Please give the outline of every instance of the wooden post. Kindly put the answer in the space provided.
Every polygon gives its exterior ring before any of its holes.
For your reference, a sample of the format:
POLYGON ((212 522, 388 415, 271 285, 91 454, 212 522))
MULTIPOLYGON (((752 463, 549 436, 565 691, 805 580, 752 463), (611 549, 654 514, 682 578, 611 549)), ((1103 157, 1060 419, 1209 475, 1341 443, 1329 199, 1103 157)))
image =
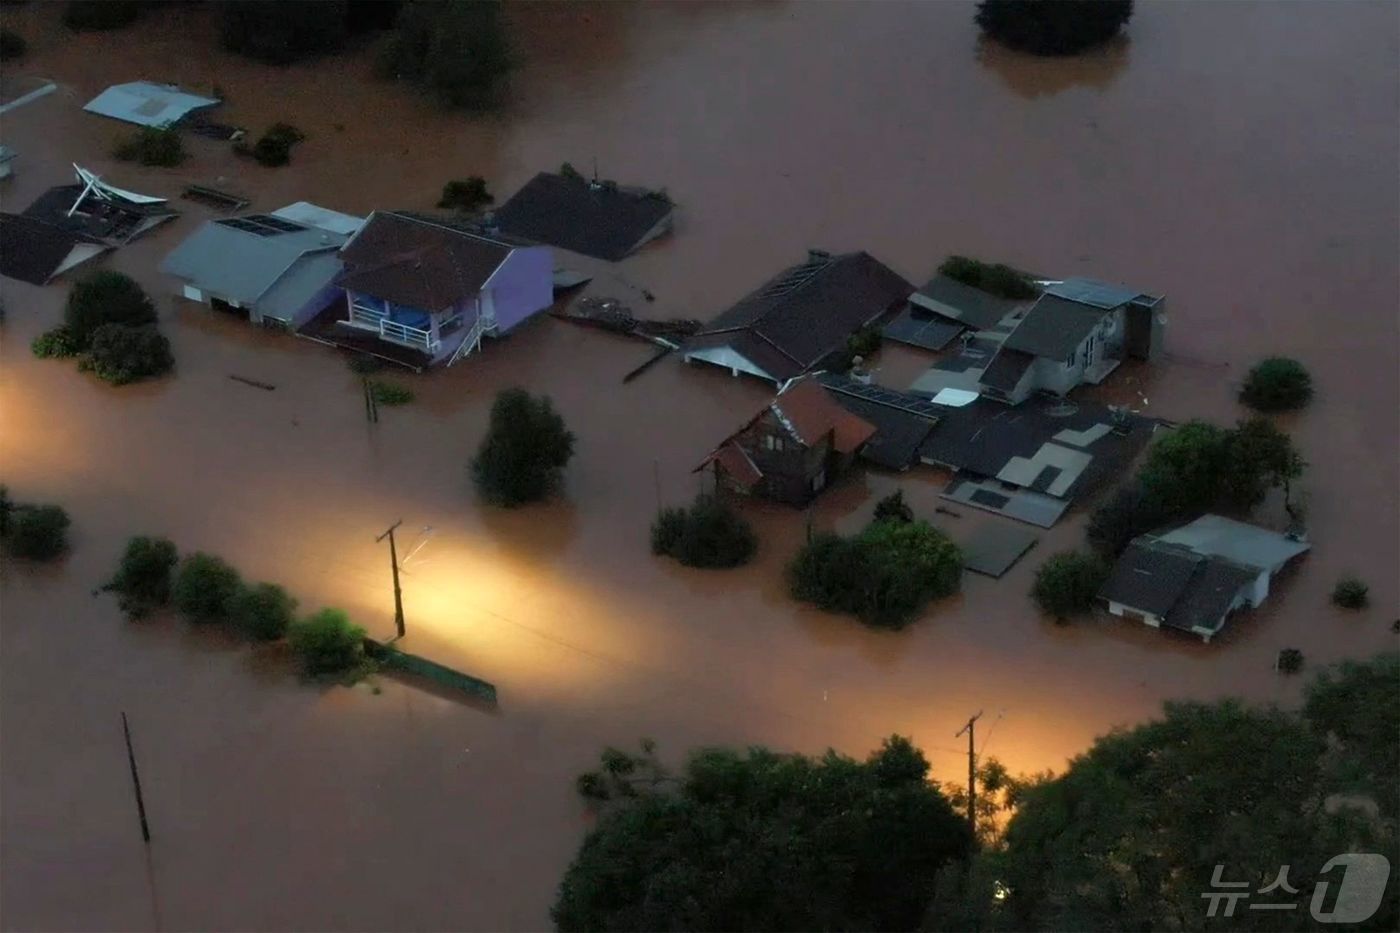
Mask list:
POLYGON ((970 828, 975 837, 976 831, 975 789, 976 781, 976 765, 974 740, 975 732, 975 722, 983 715, 981 710, 971 717, 966 724, 954 737, 960 737, 965 731, 968 736, 968 768, 969 778, 967 792, 968 796, 967 809, 967 816, 970 828))
POLYGON ((135 757, 126 713, 122 710, 121 717, 124 737, 139 819, 143 841, 149 846, 151 839, 144 803, 138 768, 135 757))
POLYGON ((390 546, 392 574, 395 602, 395 620, 398 637, 405 637, 406 629, 403 608, 399 573, 394 532, 402 523, 401 519, 376 538, 376 542, 382 541, 387 536, 390 546))

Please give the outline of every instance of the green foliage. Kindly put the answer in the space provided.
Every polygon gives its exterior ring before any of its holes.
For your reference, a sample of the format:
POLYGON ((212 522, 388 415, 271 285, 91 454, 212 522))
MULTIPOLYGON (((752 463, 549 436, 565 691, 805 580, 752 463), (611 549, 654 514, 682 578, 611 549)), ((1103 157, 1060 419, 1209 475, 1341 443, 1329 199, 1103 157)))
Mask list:
POLYGON ((348 364, 351 371, 359 375, 370 375, 378 372, 385 368, 386 362, 380 358, 364 353, 357 353, 349 357, 348 364))
POLYGON ((31 342, 31 350, 36 358, 70 358, 78 355, 81 351, 71 329, 66 325, 59 325, 42 333, 31 342))
POLYGON ((297 603, 282 587, 269 583, 261 583, 241 588, 228 603, 227 612, 229 620, 238 628, 250 637, 260 640, 274 640, 283 636, 292 624, 297 603))
POLYGON ((492 408, 488 430, 471 465, 472 474, 479 493, 486 501, 507 507, 514 507, 542 499, 556 487, 563 469, 573 454, 574 436, 567 428, 547 397, 534 397, 522 389, 514 388, 499 392, 492 408))
POLYGON ((712 495, 700 494, 689 508, 670 508, 661 510, 652 526, 651 538, 653 554, 670 556, 687 566, 706 568, 731 568, 749 563, 757 549, 757 539, 749 523, 724 501, 712 495))
POLYGON ((1400 802, 1395 786, 1400 766, 1400 653, 1389 652, 1364 662, 1351 661, 1320 671, 1306 690, 1303 717, 1315 734, 1329 742, 1324 766, 1343 792, 1372 796, 1387 819, 1395 820, 1400 802))
POLYGON ((220 11, 220 41, 226 49, 269 64, 284 65, 341 50, 348 35, 349 0, 279 0, 275 3, 258 0, 223 0, 220 11))
POLYGON ((866 360, 872 355, 879 350, 882 342, 882 335, 880 329, 874 326, 867 326, 860 329, 848 339, 848 349, 853 357, 858 356, 866 360))
POLYGON ((65 323, 72 341, 81 350, 87 350, 96 329, 107 324, 122 324, 134 327, 156 323, 157 315, 151 300, 134 280, 120 272, 101 270, 90 273, 73 284, 68 296, 65 311, 65 323))
POLYGON ((236 144, 234 150, 237 154, 252 157, 260 164, 267 167, 277 167, 289 164, 292 147, 305 139, 304 134, 292 125, 279 122, 270 127, 251 148, 243 143, 236 144))
POLYGON ((178 560, 177 548, 168 538, 137 536, 129 540, 114 577, 105 587, 118 593, 120 607, 132 619, 142 618, 167 604, 170 600, 173 570, 178 560))
POLYGON ((115 385, 122 385, 166 374, 174 368, 174 360, 168 339, 153 325, 134 327, 118 324, 105 324, 93 332, 88 353, 82 362, 81 368, 92 371, 100 378, 115 385))
POLYGON ((0 62, 7 61, 12 61, 23 57, 28 48, 26 40, 19 34, 7 28, 0 28, 0 62))
POLYGON ((495 0, 409 0, 400 11, 396 33, 386 45, 379 70, 388 77, 415 82, 448 105, 475 111, 491 110, 502 104, 516 59, 500 3, 495 0))
POLYGON ((197 552, 184 558, 176 574, 172 590, 174 605, 190 622, 201 623, 221 622, 228 619, 233 601, 244 588, 238 571, 218 557, 202 552, 197 552))
POLYGON ((558 930, 915 930, 930 899, 938 869, 969 854, 972 842, 967 826, 926 776, 928 762, 905 740, 894 737, 864 763, 830 752, 819 758, 781 754, 760 747, 747 750, 707 749, 694 753, 677 781, 642 786, 603 815, 564 877, 551 913, 558 930))
POLYGON ((70 525, 70 520, 65 510, 55 505, 9 505, 10 514, 5 523, 8 527, 6 538, 10 553, 17 557, 39 561, 47 561, 59 556, 67 547, 67 531, 70 525))
POLYGON ((140 127, 128 136, 119 139, 111 154, 120 161, 135 161, 144 166, 173 167, 182 164, 188 157, 179 131, 173 126, 159 127, 140 127))
POLYGON ((454 208, 460 211, 470 213, 494 202, 494 196, 489 193, 484 179, 480 176, 470 176, 469 178, 449 181, 443 187, 441 196, 437 206, 441 208, 454 208))
POLYGON ((584 177, 571 163, 566 161, 561 166, 558 174, 564 178, 579 182, 585 181, 584 177))
POLYGON ((377 380, 371 380, 370 387, 375 401, 379 404, 390 406, 395 406, 407 404, 413 401, 415 397, 414 393, 408 388, 398 384, 377 380))
POLYGON ((1092 609, 1099 590, 1107 580, 1109 568, 1098 555, 1070 551, 1054 555, 1045 561, 1037 570, 1031 594, 1041 611, 1062 621, 1076 615, 1087 613, 1092 609))
POLYGON ((957 281, 996 296, 1012 300, 1028 300, 1039 296, 1040 290, 1029 277, 1003 264, 989 264, 964 256, 952 255, 939 266, 939 273, 957 281))
POLYGON ((1133 11, 1133 0, 983 0, 978 5, 975 22, 988 36, 1014 49, 1032 54, 1049 56, 1074 55, 1112 39, 1130 19, 1133 11))
POLYGON ((914 518, 913 510, 905 503, 902 490, 898 490, 878 501, 874 510, 873 519, 877 521, 895 521, 905 523, 912 522, 914 518))
POLYGON ((1291 510, 1291 484, 1303 474, 1306 465, 1288 436, 1267 419, 1256 417, 1239 423, 1224 443, 1223 471, 1220 480, 1220 499, 1225 508, 1244 513, 1263 501, 1268 489, 1281 486, 1285 492, 1285 498, 1291 510))
POLYGON ((1134 537, 1151 531, 1169 521, 1173 516, 1159 500, 1144 489, 1141 483, 1135 479, 1114 492, 1110 498, 1091 513, 1086 531, 1087 542, 1100 554, 1112 557, 1122 553, 1134 537))
POLYGON ((1276 670, 1282 673, 1289 674, 1299 673, 1304 665, 1304 656, 1301 650, 1294 648, 1284 648, 1279 651, 1276 661, 1276 670))
POLYGON ((1358 610, 1366 607, 1369 602, 1369 588, 1366 583, 1355 577, 1346 577, 1336 583, 1331 594, 1331 602, 1338 607, 1349 609, 1358 610))
POLYGON ((1215 506, 1220 497, 1221 480, 1226 467, 1229 432, 1225 429, 1202 421, 1191 421, 1159 437, 1150 447, 1139 477, 1147 493, 1158 500, 1170 514, 1179 515, 1205 511, 1215 506))
POLYGON ((0 537, 7 535, 10 531, 15 510, 17 506, 11 498, 8 489, 5 485, 0 484, 0 537))
POLYGON ((102 31, 122 28, 135 22, 142 14, 149 3, 144 0, 68 0, 62 17, 64 26, 74 31, 102 31))
POLYGON ((845 539, 833 534, 817 534, 804 545, 786 570, 792 597, 831 611, 853 614, 870 626, 901 629, 914 620, 929 601, 953 594, 961 583, 962 556, 953 542, 926 522, 919 520, 910 522, 874 521, 856 537, 845 539))
POLYGON ((631 799, 646 791, 653 791, 662 783, 673 779, 656 758, 654 740, 644 738, 639 741, 640 753, 634 754, 609 746, 600 753, 600 767, 596 770, 580 774, 575 781, 576 790, 586 800, 596 805, 603 805, 610 801, 631 799))
POLYGON ((1240 392, 1240 401, 1257 411, 1274 412, 1293 410, 1304 407, 1310 402, 1313 395, 1313 387, 1310 375, 1300 362, 1294 359, 1281 357, 1269 357, 1255 365, 1248 374, 1240 392))
POLYGON ((314 676, 350 673, 362 668, 365 662, 363 643, 365 633, 363 629, 350 623, 348 616, 342 609, 324 608, 318 612, 291 625, 288 631, 290 645, 299 659, 306 674, 314 676))

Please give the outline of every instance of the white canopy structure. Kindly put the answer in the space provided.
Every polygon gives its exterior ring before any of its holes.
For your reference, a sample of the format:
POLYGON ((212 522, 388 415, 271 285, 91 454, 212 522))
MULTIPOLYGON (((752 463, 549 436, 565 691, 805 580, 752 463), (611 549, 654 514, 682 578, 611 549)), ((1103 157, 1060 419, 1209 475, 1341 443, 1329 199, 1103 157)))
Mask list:
POLYGON ((214 106, 222 102, 218 99, 191 94, 174 85, 164 85, 142 81, 111 86, 84 106, 85 111, 147 127, 162 127, 176 123, 193 111, 214 106))

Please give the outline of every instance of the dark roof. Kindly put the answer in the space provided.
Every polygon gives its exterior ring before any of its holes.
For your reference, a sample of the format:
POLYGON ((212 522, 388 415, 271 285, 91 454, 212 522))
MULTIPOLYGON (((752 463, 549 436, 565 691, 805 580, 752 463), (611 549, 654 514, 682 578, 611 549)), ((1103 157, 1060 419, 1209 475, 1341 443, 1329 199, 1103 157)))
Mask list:
POLYGON ((444 309, 471 295, 475 295, 519 243, 458 222, 405 212, 376 211, 340 252, 346 270, 336 279, 339 286, 400 304, 432 311, 444 309))
POLYGON ((1200 561, 1187 587, 1167 613, 1163 620, 1167 626, 1188 631, 1198 627, 1209 629, 1216 628, 1242 588, 1252 582, 1258 573, 1218 557, 1200 561))
POLYGON ((837 373, 822 373, 817 377, 831 392, 836 401, 844 408, 875 427, 875 432, 860 452, 862 458, 883 468, 900 471, 905 470, 917 461, 920 447, 934 428, 942 410, 922 397, 856 381, 837 373))
POLYGON ((801 374, 844 345, 851 335, 907 298, 913 286, 864 251, 836 256, 814 252, 807 261, 786 270, 709 322, 685 349, 730 346, 780 381, 801 374), (765 355, 764 363, 753 357, 756 352, 765 355))
POLYGON ((126 243, 158 224, 176 217, 178 213, 165 204, 143 204, 105 199, 92 194, 84 200, 80 210, 70 216, 69 212, 85 190, 85 185, 72 184, 48 189, 24 210, 24 216, 115 245, 126 243))
POLYGON ((1185 550, 1155 546, 1135 542, 1130 544, 1114 566, 1107 581, 1098 593, 1101 598, 1161 617, 1165 616, 1185 593, 1203 559, 1185 550))
POLYGON ((887 339, 928 350, 941 350, 966 329, 963 324, 910 304, 883 328, 882 334, 887 339))
POLYGON ((1036 358, 1031 355, 1017 350, 1002 347, 997 353, 980 377, 980 383, 1007 392, 1013 391, 1036 358))
POLYGON ((1079 346, 1108 312, 1100 308, 1047 294, 1036 301, 1017 327, 1004 342, 1004 347, 1047 358, 1063 360, 1079 346))
POLYGON ((770 407, 802 444, 810 447, 830 433, 834 450, 842 454, 854 452, 875 433, 875 427, 839 404, 821 383, 811 378, 789 384, 775 397, 770 407))
POLYGON ((44 285, 67 260, 75 247, 85 244, 102 245, 96 238, 62 228, 35 218, 8 213, 0 213, 0 275, 37 285, 44 285))
POLYGON ((916 292, 916 303, 927 303, 930 309, 956 320, 973 329, 982 330, 993 327, 1022 302, 997 296, 940 274, 935 276, 916 292))
POLYGON ((1045 289, 1047 293, 1067 299, 1107 310, 1111 310, 1133 301, 1140 301, 1150 304, 1157 300, 1155 296, 1150 296, 1124 287, 1086 278, 1071 278, 1052 284, 1045 289))
POLYGON ((652 193, 593 184, 585 180, 540 172, 495 212, 495 223, 507 233, 604 260, 619 261, 639 247, 649 233, 672 213, 673 207, 666 197, 652 193))

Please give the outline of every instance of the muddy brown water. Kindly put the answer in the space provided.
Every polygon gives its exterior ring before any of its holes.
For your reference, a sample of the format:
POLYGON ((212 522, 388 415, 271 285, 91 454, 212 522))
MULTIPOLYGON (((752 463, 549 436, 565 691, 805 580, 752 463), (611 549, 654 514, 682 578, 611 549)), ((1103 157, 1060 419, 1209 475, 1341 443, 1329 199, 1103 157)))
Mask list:
MULTIPOLYGON (((54 567, 0 567, 0 920, 7 929, 533 929, 545 927, 555 884, 589 824, 570 783, 602 746, 654 735, 671 761, 698 743, 751 743, 862 754, 893 730, 915 736, 941 779, 957 780, 966 766, 956 728, 981 708, 981 748, 1019 771, 1061 767, 1102 731, 1143 720, 1173 697, 1296 702, 1299 684, 1270 670, 1279 647, 1302 647, 1310 667, 1391 647, 1397 603, 1397 313, 1400 309, 1398 7, 1390 4, 1140 4, 1126 41, 1079 61, 1038 61, 978 47, 967 4, 511 5, 527 60, 509 114, 481 122, 439 112, 406 89, 371 79, 368 51, 289 69, 264 68, 215 51, 198 8, 177 7, 123 34, 66 39, 43 4, 4 11, 31 37, 32 55, 12 72, 55 79, 59 92, 0 117, 0 138, 21 153, 0 200, 16 211, 79 162, 130 189, 173 196, 189 180, 243 189, 265 210, 302 198, 345 211, 429 206, 446 178, 482 173, 499 196, 562 160, 625 182, 667 186, 682 208, 675 233, 594 284, 657 316, 708 317, 809 247, 868 250, 914 280, 954 250, 1057 273, 1100 275, 1170 295, 1169 359, 1118 373, 1108 393, 1166 418, 1239 418, 1233 390, 1250 361, 1276 351, 1304 359, 1320 387, 1314 407, 1285 421, 1311 462, 1305 493, 1315 550, 1259 611, 1211 647, 1108 621, 1056 627, 1037 617, 1025 597, 1038 560, 1081 541, 1083 514, 1044 534, 1032 555, 999 581, 968 575, 962 592, 903 634, 877 633, 789 602, 779 577, 805 526, 798 512, 750 504, 763 546, 755 566, 728 573, 690 572, 649 556, 645 533, 658 496, 675 503, 696 491, 691 465, 768 396, 762 386, 667 360, 625 387, 619 378, 649 352, 620 339, 544 318, 449 371, 403 379, 420 398, 367 427, 354 379, 334 350, 274 336, 169 297, 156 263, 207 215, 199 208, 107 261, 155 291, 180 364, 176 378, 116 391, 28 352, 29 339, 58 320, 66 289, 0 281, 8 316, 0 335, 0 475, 20 499, 62 502, 74 518, 72 554, 54 567), (279 657, 167 618, 131 625, 91 589, 106 578, 127 535, 160 532, 290 588, 306 607, 341 605, 378 636, 393 632, 387 556, 373 536, 400 517, 410 542, 425 525, 434 530, 406 567, 407 647, 496 682, 503 701, 492 714, 384 678, 381 691, 302 686, 279 657), (308 133, 289 169, 262 170, 199 138, 179 170, 139 170, 106 157, 120 126, 79 110, 105 84, 146 77, 225 91, 224 119, 257 129, 287 119, 308 133), (561 500, 503 514, 477 505, 464 472, 496 390, 515 383, 552 395, 579 439, 561 500), (119 710, 131 716, 155 838, 147 859, 140 843, 120 739, 119 710), (1329 586, 1346 571, 1371 583, 1374 608, 1346 616, 1327 605, 1329 586), (278 386, 268 393, 228 379, 232 373, 278 386)), ((859 476, 822 498, 812 523, 849 531, 895 486, 956 538, 987 517, 934 515, 938 476, 859 476)), ((889 349, 877 361, 883 380, 906 385, 927 363, 917 352, 889 349)))

